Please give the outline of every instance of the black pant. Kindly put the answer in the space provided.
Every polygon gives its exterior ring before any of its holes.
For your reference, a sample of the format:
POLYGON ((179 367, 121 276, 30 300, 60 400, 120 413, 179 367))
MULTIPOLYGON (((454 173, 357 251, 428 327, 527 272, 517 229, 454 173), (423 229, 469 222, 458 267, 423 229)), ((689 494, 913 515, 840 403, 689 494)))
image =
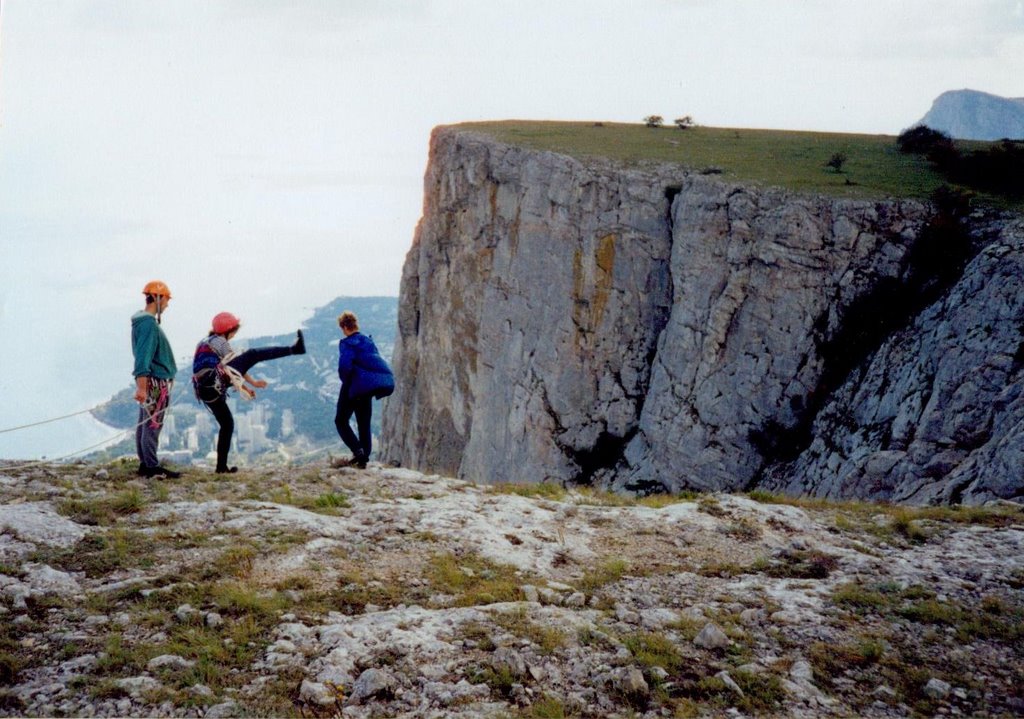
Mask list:
POLYGON ((265 361, 289 356, 293 353, 291 347, 268 347, 248 349, 234 358, 227 364, 243 375, 256 364, 265 361))
POLYGON ((217 444, 217 469, 226 470, 228 457, 234 428, 233 416, 227 403, 227 398, 225 393, 214 401, 206 403, 220 426, 217 444))
MULTIPOLYGON (((215 399, 206 403, 220 426, 217 444, 217 469, 227 469, 227 461, 234 427, 233 416, 227 403, 226 391, 215 399)), ((256 364, 263 361, 275 359, 291 355, 292 347, 269 347, 267 348, 256 348, 245 351, 230 361, 228 365, 243 375, 256 364)))
POLYGON ((344 397, 344 388, 339 395, 335 420, 335 424, 340 437, 357 459, 368 460, 372 447, 372 438, 370 427, 372 412, 372 396, 368 395, 364 397, 354 398, 344 397), (349 423, 350 418, 355 414, 358 431, 358 440, 349 423))

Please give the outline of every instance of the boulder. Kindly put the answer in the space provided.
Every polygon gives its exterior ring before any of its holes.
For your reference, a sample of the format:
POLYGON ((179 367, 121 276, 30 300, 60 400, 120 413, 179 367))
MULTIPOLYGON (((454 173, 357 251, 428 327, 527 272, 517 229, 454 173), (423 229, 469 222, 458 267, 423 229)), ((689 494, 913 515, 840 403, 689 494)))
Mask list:
POLYGON ((386 697, 394 692, 398 685, 396 679, 386 670, 375 668, 370 668, 361 673, 353 685, 351 694, 349 698, 349 703, 358 705, 369 699, 386 697))
POLYGON ((725 649, 729 647, 731 642, 726 634, 714 623, 708 623, 704 627, 696 636, 693 641, 695 646, 707 649, 725 649))

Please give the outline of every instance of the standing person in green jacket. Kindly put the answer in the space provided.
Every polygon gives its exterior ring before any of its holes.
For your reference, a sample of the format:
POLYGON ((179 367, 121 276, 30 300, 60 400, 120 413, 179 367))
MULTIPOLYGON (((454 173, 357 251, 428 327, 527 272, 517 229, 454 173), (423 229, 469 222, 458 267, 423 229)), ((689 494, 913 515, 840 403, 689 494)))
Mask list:
POLYGON ((181 477, 179 473, 160 466, 157 457, 159 439, 177 367, 170 345, 160 326, 161 317, 171 299, 171 293, 167 285, 160 281, 150 281, 143 289, 146 301, 145 309, 132 316, 132 344, 136 385, 135 400, 140 403, 139 419, 136 429, 136 448, 140 463, 137 474, 147 477, 164 476, 170 478, 181 477))

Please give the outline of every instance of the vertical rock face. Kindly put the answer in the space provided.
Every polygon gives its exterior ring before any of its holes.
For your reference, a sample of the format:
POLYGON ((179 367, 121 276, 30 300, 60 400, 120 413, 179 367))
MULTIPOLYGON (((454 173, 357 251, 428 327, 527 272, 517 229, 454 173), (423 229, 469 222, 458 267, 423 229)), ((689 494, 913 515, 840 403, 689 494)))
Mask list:
POLYGON ((539 481, 547 478, 584 480, 603 465, 613 464, 638 425, 657 339, 666 321, 672 298, 669 264, 671 245, 668 180, 655 172, 624 175, 600 165, 586 166, 561 156, 506 146, 449 129, 435 131, 426 181, 425 210, 404 270, 395 364, 398 384, 385 409, 383 457, 405 464, 495 481, 539 481))
POLYGON ((970 433, 1024 403, 1010 387, 1020 368, 1020 297, 1019 236, 1010 230, 978 258, 945 300, 910 324, 916 309, 887 305, 887 288, 899 287, 914 270, 915 244, 932 211, 913 201, 868 202, 806 196, 733 184, 668 166, 629 169, 511 146, 455 128, 440 128, 432 138, 423 216, 404 269, 395 360, 397 387, 384 410, 383 458, 408 466, 486 481, 575 481, 636 490, 739 489, 761 482, 784 491, 921 500, 982 496, 966 485, 987 472, 986 491, 1002 497, 1013 493, 994 478, 1003 469, 1020 471, 1021 431, 970 433), (876 351, 894 317, 903 330, 876 351), (941 485, 922 491, 923 477, 942 478, 941 485), (943 353, 958 346, 956 362, 943 353))
POLYGON ((1024 221, 1006 223, 966 269, 963 276, 941 300, 928 307, 907 328, 889 337, 868 363, 854 371, 815 419, 813 444, 792 465, 773 468, 762 485, 770 489, 835 498, 870 498, 912 503, 978 503, 992 499, 1018 497, 1024 492, 1024 331, 1024 290, 1024 221))
POLYGON ((906 270, 906 256, 924 220, 923 208, 914 203, 873 203, 793 197, 786 193, 688 181, 674 208, 672 269, 675 291, 672 314, 660 343, 639 432, 626 451, 627 467, 616 472, 615 485, 628 488, 742 488, 754 480, 765 464, 785 454, 824 388, 820 385, 828 368, 822 348, 841 329, 847 310, 883 280, 897 278, 906 270))

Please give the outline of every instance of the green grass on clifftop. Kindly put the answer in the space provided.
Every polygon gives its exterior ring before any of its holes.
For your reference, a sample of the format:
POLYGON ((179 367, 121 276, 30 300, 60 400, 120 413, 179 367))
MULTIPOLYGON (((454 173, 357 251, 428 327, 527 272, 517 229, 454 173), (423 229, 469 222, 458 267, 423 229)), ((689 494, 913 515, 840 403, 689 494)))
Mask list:
MULTIPOLYGON (((925 199, 946 181, 921 156, 898 153, 895 136, 704 127, 700 126, 682 130, 670 125, 653 129, 640 124, 572 122, 504 121, 460 124, 459 128, 484 133, 506 143, 542 150, 548 150, 579 158, 602 157, 632 166, 652 161, 675 163, 697 172, 717 172, 726 179, 807 192, 858 198, 902 197, 925 199), (847 158, 839 174, 825 166, 834 153, 843 153, 847 158)), ((973 148, 987 143, 963 143, 973 148)))

